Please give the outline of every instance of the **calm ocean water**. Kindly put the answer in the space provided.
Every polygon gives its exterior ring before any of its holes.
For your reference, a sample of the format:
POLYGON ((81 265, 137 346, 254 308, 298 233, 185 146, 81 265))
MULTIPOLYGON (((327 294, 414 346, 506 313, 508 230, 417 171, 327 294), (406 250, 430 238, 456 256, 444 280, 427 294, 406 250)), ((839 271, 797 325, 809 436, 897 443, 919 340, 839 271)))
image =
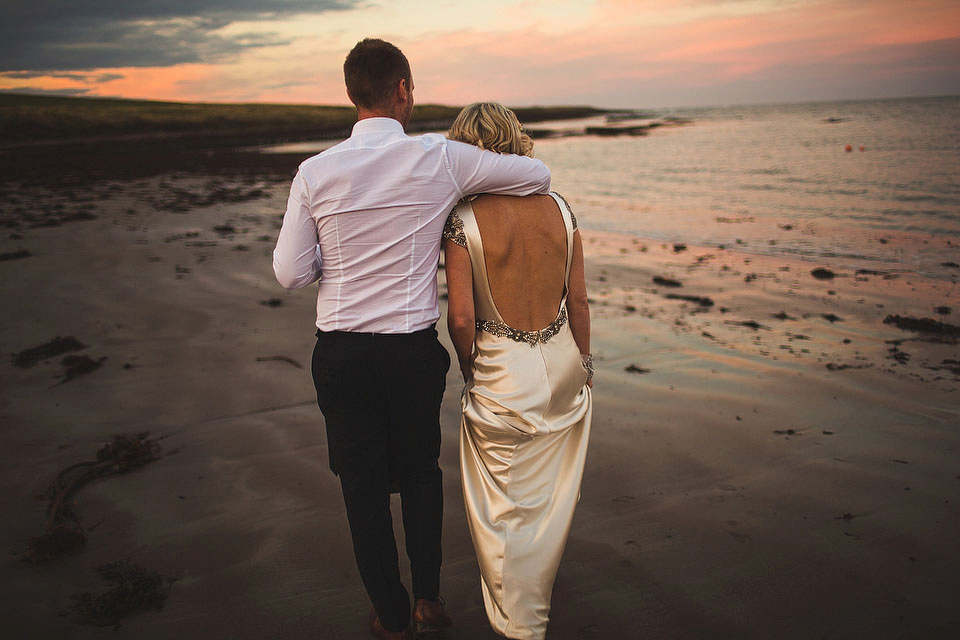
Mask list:
MULTIPOLYGON (((554 188, 570 200, 583 227, 626 234, 656 240, 733 248, 753 253, 798 256, 842 267, 906 270, 935 277, 955 277, 960 271, 942 263, 960 263, 960 95, 950 97, 656 110, 651 115, 689 117, 691 125, 655 129, 646 137, 576 136, 537 140, 535 154, 552 168, 554 188)), ((529 128, 581 128, 586 124, 603 124, 602 117, 591 121, 544 123, 529 128)))

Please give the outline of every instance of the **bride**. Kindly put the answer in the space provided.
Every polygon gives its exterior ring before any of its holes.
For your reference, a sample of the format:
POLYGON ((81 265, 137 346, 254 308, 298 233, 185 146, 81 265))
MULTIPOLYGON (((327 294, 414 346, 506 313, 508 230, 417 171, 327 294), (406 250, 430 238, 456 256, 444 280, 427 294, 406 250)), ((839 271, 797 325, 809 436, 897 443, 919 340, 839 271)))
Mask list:
MULTIPOLYGON (((461 476, 469 527, 480 567, 482 591, 487 614, 494 631, 510 639, 540 639, 545 636, 553 585, 579 495, 591 421, 592 359, 590 355, 590 323, 584 276, 582 243, 575 219, 563 197, 553 193, 521 197, 484 195, 460 202, 450 215, 444 233, 445 268, 449 293, 448 326, 464 379, 460 443, 461 476)), ((461 111, 447 137, 501 153, 532 155, 533 144, 512 111, 496 103, 476 103, 461 111)))

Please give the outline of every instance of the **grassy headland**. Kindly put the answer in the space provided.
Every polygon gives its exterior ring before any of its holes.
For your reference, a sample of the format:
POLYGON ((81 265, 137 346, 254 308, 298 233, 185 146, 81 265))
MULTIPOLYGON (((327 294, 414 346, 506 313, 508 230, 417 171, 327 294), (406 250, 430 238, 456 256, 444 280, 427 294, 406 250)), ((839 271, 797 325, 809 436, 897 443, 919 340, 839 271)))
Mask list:
MULTIPOLYGON (((18 94, 0 94, 0 147, 26 146, 41 143, 80 142, 121 142, 125 140, 174 140, 202 146, 244 145, 348 136, 357 115, 353 107, 285 104, 251 104, 190 103, 100 98, 47 96, 18 94)), ((416 105, 409 131, 442 130, 452 122, 461 107, 427 104, 416 105)), ((583 117, 603 113, 601 109, 579 106, 527 107, 514 109, 523 122, 583 117)))

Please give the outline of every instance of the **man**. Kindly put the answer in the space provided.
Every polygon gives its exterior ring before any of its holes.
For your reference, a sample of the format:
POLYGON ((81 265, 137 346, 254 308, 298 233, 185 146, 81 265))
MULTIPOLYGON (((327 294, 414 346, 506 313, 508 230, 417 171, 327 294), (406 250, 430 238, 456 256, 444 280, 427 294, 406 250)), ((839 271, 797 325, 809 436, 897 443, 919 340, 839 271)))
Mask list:
POLYGON ((410 597, 401 582, 390 509, 390 486, 398 486, 414 596, 413 620, 418 630, 451 626, 438 595, 441 554, 442 480, 438 460, 440 448, 439 410, 450 358, 437 339, 435 324, 439 317, 436 278, 442 229, 449 211, 465 195, 484 192, 523 195, 548 192, 551 174, 541 162, 530 158, 492 153, 433 134, 409 138, 403 131, 413 111, 413 80, 407 59, 395 46, 382 40, 364 39, 348 55, 343 66, 348 96, 357 108, 358 120, 349 139, 303 162, 294 180, 274 255, 274 274, 285 288, 300 288, 318 280, 317 338, 312 367, 318 402, 325 419, 331 470, 339 476, 359 572, 372 604, 371 631, 378 639, 412 639, 410 597))

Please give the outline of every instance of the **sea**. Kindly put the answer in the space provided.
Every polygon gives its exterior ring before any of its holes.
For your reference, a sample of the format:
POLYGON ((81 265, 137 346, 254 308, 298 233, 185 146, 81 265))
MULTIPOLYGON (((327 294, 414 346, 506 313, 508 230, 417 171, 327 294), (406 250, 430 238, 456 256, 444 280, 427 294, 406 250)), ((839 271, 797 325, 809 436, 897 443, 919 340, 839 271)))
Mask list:
POLYGON ((570 200, 582 228, 628 234, 647 240, 732 249, 771 256, 787 255, 838 267, 912 272, 929 277, 956 279, 960 274, 960 107, 960 96, 641 110, 611 118, 601 116, 584 120, 530 124, 527 129, 545 128, 563 135, 536 140, 535 154, 553 170, 553 188, 570 200), (579 135, 589 126, 622 127, 652 122, 668 123, 642 136, 579 135))
MULTIPOLYGON (((647 241, 731 249, 747 253, 800 258, 831 267, 906 272, 938 279, 958 279, 960 271, 960 96, 633 110, 583 119, 525 124, 536 135, 534 154, 551 168, 553 189, 567 197, 582 228, 628 235, 647 241), (587 128, 624 128, 657 123, 646 135, 591 135, 587 128)), ((332 142, 287 144, 274 150, 319 151, 332 142)))

